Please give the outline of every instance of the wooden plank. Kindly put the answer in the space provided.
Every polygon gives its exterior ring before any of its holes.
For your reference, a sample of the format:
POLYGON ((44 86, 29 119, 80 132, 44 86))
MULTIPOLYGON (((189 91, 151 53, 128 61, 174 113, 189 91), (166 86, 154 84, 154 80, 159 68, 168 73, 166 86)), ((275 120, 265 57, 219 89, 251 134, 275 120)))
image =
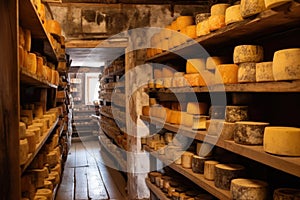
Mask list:
POLYGON ((0 142, 0 163, 2 164, 0 170, 0 181, 1 185, 0 189, 1 199, 20 199, 20 178, 19 155, 19 130, 18 126, 19 120, 19 98, 20 100, 19 92, 20 88, 19 86, 18 63, 18 48, 17 24, 18 20, 17 16, 18 8, 18 1, 13 0, 11 1, 0 1, 0 7, 1 27, 3 27, 0 33, 0 38, 1 46, 5 48, 0 55, 0 86, 0 142))
POLYGON ((94 199, 108 199, 108 197, 104 184, 100 175, 98 169, 97 165, 89 165, 89 167, 87 169, 88 187, 88 194, 89 198, 94 199))
POLYGON ((76 165, 76 143, 72 143, 72 144, 67 157, 67 161, 65 165, 65 168, 74 168, 76 165))
POLYGON ((87 167, 82 167, 76 166, 75 171, 75 199, 78 200, 87 200, 89 199, 88 195, 88 191, 87 174, 87 167))
POLYGON ((76 161, 75 166, 78 167, 87 167, 88 165, 87 161, 86 152, 85 148, 81 142, 78 142, 73 144, 77 145, 76 146, 76 152, 75 157, 76 155, 76 161))
POLYGON ((169 200, 171 199, 167 197, 166 194, 167 193, 165 193, 159 188, 155 185, 151 183, 149 179, 144 180, 146 181, 146 184, 150 190, 150 191, 154 193, 158 199, 163 200, 169 200))
MULTIPOLYGON (((75 169, 73 168, 65 167, 63 174, 62 180, 58 189, 57 193, 56 200, 64 200, 69 199, 73 200, 74 198, 74 187, 75 181, 74 177, 75 173, 75 169)), ((68 159, 67 164, 69 161, 68 159)))
POLYGON ((65 43, 67 49, 68 48, 123 48, 127 47, 128 42, 126 41, 110 42, 106 39, 104 40, 71 40, 65 43))
POLYGON ((30 85, 42 88, 57 88, 57 86, 52 84, 46 80, 37 76, 37 75, 29 73, 25 68, 20 68, 20 77, 21 83, 26 85, 30 85))

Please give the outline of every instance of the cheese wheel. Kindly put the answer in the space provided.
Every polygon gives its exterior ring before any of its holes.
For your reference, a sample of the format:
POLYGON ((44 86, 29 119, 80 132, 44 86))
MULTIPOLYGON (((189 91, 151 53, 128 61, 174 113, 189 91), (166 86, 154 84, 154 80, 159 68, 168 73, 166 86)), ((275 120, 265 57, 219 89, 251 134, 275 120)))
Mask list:
POLYGON ((40 18, 43 24, 44 22, 45 24, 45 17, 46 19, 45 15, 46 16, 45 6, 42 2, 41 4, 39 13, 40 17, 40 18))
POLYGON ((43 58, 39 56, 35 57, 37 58, 37 68, 36 73, 38 77, 43 77, 43 58))
POLYGON ((205 130, 206 128, 206 120, 208 117, 209 116, 198 115, 194 115, 193 118, 193 124, 192 129, 195 130, 205 130))
POLYGON ((207 114, 207 110, 208 108, 207 103, 203 102, 189 102, 187 105, 187 113, 195 115, 203 115, 207 114))
POLYGON ((190 152, 184 152, 181 156, 181 163, 183 168, 188 168, 188 169, 192 168, 192 159, 194 154, 190 152))
POLYGON ((185 74, 184 77, 174 77, 172 80, 172 87, 182 87, 187 86, 188 83, 185 77, 185 74))
POLYGON ((22 27, 19 26, 19 44, 21 47, 25 47, 25 37, 24 32, 22 28, 22 27))
POLYGON ((176 19, 177 25, 178 30, 182 30, 184 28, 190 25, 193 25, 194 21, 192 16, 180 16, 176 19))
POLYGON ((187 85, 188 83, 188 86, 192 87, 205 86, 207 85, 201 74, 197 73, 192 73, 194 74, 185 74, 184 76, 184 80, 185 78, 187 85))
POLYGON ((45 25, 47 32, 58 35, 60 36, 61 34, 61 27, 59 23, 60 22, 58 22, 55 20, 47 20, 45 24, 45 25))
POLYGON ((266 127, 264 133, 264 151, 273 154, 287 156, 300 156, 300 148, 299 144, 300 140, 300 128, 288 127, 266 127))
POLYGON ((52 198, 52 191, 48 189, 38 189, 36 193, 36 195, 41 196, 43 196, 47 198, 47 200, 51 200, 52 198))
POLYGON ((257 14, 265 10, 266 10, 265 4, 264 0, 241 0, 241 14, 243 18, 246 18, 257 14))
POLYGON ((261 82, 274 81, 273 70, 273 62, 263 62, 259 63, 256 63, 256 80, 257 82, 261 82))
POLYGON ((149 105, 151 106, 157 104, 156 98, 149 98, 149 105))
POLYGON ((26 67, 30 73, 35 74, 36 74, 37 66, 36 54, 32 53, 27 53, 29 54, 25 54, 27 55, 26 62, 26 67))
POLYGON ((209 157, 202 157, 195 155, 193 155, 192 160, 192 170, 194 173, 198 173, 203 174, 204 172, 204 165, 205 161, 212 159, 209 157))
POLYGON ((219 162, 217 161, 212 160, 208 160, 204 162, 204 178, 208 180, 214 180, 215 169, 215 165, 219 164, 219 162))
POLYGON ((263 49, 261 46, 253 45, 239 45, 234 48, 234 52, 233 59, 234 63, 239 64, 239 63, 256 62, 261 62, 263 59, 263 49))
POLYGON ((28 156, 29 151, 29 147, 27 139, 26 138, 19 141, 19 161, 20 165, 22 165, 26 163, 28 156))
POLYGON ((238 178, 240 179, 233 179, 231 182, 231 187, 230 189, 231 195, 233 199, 248 200, 264 200, 268 199, 268 188, 267 190, 268 184, 265 182, 260 180, 250 179, 244 179, 238 178))
POLYGON ((190 114, 186 112, 181 112, 182 118, 182 125, 186 126, 191 128, 193 125, 193 114, 190 114))
POLYGON ((231 140, 233 139, 235 124, 236 123, 226 122, 223 120, 214 119, 212 120, 207 120, 206 123, 206 129, 208 130, 207 134, 210 135, 218 136, 219 139, 224 140, 231 140))
POLYGON ((38 195, 35 195, 34 198, 34 200, 47 200, 47 197, 38 195))
POLYGON ((149 80, 148 83, 148 88, 153 89, 155 88, 155 80, 153 79, 154 80, 149 80))
POLYGON ((19 65, 20 67, 24 67, 25 53, 23 47, 19 45, 19 65))
POLYGON ((243 121, 248 120, 248 106, 226 106, 225 115, 225 121, 228 122, 232 122, 243 121))
POLYGON ((203 21, 198 23, 196 26, 196 34, 198 37, 206 35, 210 33, 209 23, 209 19, 207 19, 203 21))
POLYGON ((36 137, 34 132, 26 132, 26 138, 28 142, 29 152, 30 153, 34 153, 36 149, 36 137))
POLYGON ((243 21, 243 17, 242 17, 240 9, 240 5, 235 5, 231 6, 226 9, 225 18, 225 24, 227 25, 237 22, 243 21))
POLYGON ((42 129, 41 129, 38 127, 31 127, 26 130, 29 131, 30 131, 35 133, 36 143, 40 143, 39 142, 41 138, 40 138, 42 134, 42 129))
POLYGON ((190 25, 186 27, 186 35, 189 37, 193 39, 197 38, 196 31, 196 25, 190 25))
POLYGON ((211 14, 209 13, 200 13, 196 15, 195 18, 195 23, 197 24, 209 18, 211 14))
POLYGON ((269 125, 269 123, 261 122, 239 121, 241 122, 235 122, 234 139, 235 143, 241 144, 252 145, 259 145, 263 144, 264 132, 265 127, 269 125))
POLYGON ((183 77, 184 76, 184 72, 175 72, 174 75, 174 77, 183 77))
POLYGON ((209 29, 210 31, 214 31, 219 29, 225 26, 226 25, 225 22, 225 15, 214 15, 210 16, 208 20, 209 20, 209 29))
POLYGON ((238 73, 238 82, 241 83, 256 82, 256 63, 241 63, 239 64, 238 73))
POLYGON ((151 183, 155 183, 155 179, 156 177, 160 177, 163 175, 159 172, 154 172, 156 171, 152 172, 149 172, 148 174, 149 180, 150 178, 151 183))
POLYGON ((22 122, 19 122, 19 139, 25 139, 26 135, 26 124, 22 122))
POLYGON ((163 77, 162 73, 162 69, 154 69, 154 77, 153 75, 154 79, 159 79, 163 77))
POLYGON ((171 29, 175 31, 178 31, 179 29, 177 25, 177 20, 174 20, 171 24, 171 29))
POLYGON ((24 30, 25 45, 26 46, 24 46, 26 51, 29 52, 30 52, 31 48, 31 31, 27 29, 24 30))
POLYGON ((47 189, 53 190, 53 186, 52 182, 48 181, 44 181, 44 188, 47 189))
POLYGON ((160 89, 160 88, 164 88, 164 86, 163 79, 156 79, 155 82, 155 88, 160 89))
POLYGON ((174 124, 181 124, 181 112, 179 111, 171 110, 171 115, 169 123, 174 124))
POLYGON ((224 106, 220 106, 212 105, 209 110, 209 114, 211 119, 225 119, 225 113, 226 107, 224 106))
POLYGON ((211 10, 211 16, 224 15, 225 15, 226 10, 230 5, 231 4, 226 4, 222 3, 220 4, 216 4, 212 6, 211 7, 210 12, 211 10))
POLYGON ((33 117, 33 113, 32 110, 21 110, 20 113, 20 115, 28 118, 28 123, 31 124, 32 124, 33 117))
POLYGON ((215 82, 219 84, 234 84, 238 83, 238 65, 234 64, 220 64, 222 65, 217 65, 215 73, 215 82))
POLYGON ((145 116, 150 116, 150 107, 148 106, 143 106, 142 109, 142 114, 145 116))
POLYGON ((171 77, 167 78, 164 78, 164 82, 163 80, 164 86, 166 88, 171 88, 172 86, 172 82, 173 78, 171 77))
POLYGON ((277 7, 284 4, 288 2, 290 2, 293 0, 265 0, 264 3, 265 1, 265 5, 267 9, 269 9, 277 7))
POLYGON ((47 167, 45 167, 41 169, 33 169, 28 172, 31 173, 34 178, 34 183, 36 187, 36 188, 40 188, 44 187, 44 181, 47 176, 48 178, 48 171, 47 167))
POLYGON ((205 69, 205 66, 206 62, 204 58, 200 58, 198 59, 188 59, 186 63, 186 73, 201 73, 199 72, 205 69))
POLYGON ((300 79, 300 48, 296 48, 292 49, 286 49, 277 51, 274 53, 273 62, 273 72, 274 78, 276 81, 281 80, 293 80, 300 79))
POLYGON ((170 68, 166 67, 165 66, 162 70, 162 78, 173 77, 174 73, 174 70, 170 68))
POLYGON ((298 200, 297 197, 299 198, 300 191, 299 189, 289 188, 277 188, 279 189, 275 189, 273 195, 273 200, 298 200))
POLYGON ((55 185, 59 184, 60 180, 60 176, 58 172, 54 171, 50 171, 52 172, 48 175, 51 176, 55 177, 55 180, 54 185, 55 185))
POLYGON ((224 64, 228 62, 229 60, 229 58, 225 57, 220 57, 214 56, 212 57, 208 57, 206 60, 206 69, 211 70, 215 70, 217 65, 224 64))
POLYGON ((217 188, 220 188, 226 190, 230 190, 230 186, 231 182, 232 179, 241 178, 244 176, 245 171, 245 167, 241 165, 233 164, 218 164, 216 165, 215 166, 215 176, 214 183, 217 188))
POLYGON ((208 143, 203 142, 202 144, 202 142, 198 142, 196 148, 196 154, 201 157, 211 157, 213 154, 213 145, 212 145, 208 143))

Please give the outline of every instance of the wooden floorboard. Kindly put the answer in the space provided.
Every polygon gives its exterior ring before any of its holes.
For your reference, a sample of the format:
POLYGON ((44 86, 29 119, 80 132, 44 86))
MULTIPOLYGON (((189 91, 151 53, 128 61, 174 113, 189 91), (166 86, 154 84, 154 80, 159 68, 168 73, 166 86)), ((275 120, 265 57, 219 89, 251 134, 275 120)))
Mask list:
POLYGON ((74 168, 65 168, 63 177, 60 185, 56 196, 56 200, 64 200, 69 199, 73 200, 74 198, 74 168))

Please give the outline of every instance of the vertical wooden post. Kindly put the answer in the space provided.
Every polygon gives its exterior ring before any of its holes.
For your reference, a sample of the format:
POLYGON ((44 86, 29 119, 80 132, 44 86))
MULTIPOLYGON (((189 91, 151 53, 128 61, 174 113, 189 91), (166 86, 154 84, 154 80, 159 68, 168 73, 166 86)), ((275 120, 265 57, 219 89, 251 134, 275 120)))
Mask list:
POLYGON ((40 92, 40 101, 43 108, 43 112, 45 113, 47 109, 47 89, 43 88, 42 88, 40 92))
POLYGON ((17 48, 18 42, 17 30, 18 24, 18 1, 14 0, 8 1, 0 1, 0 23, 1 27, 0 36, 0 46, 3 48, 0 54, 0 110, 0 185, 1 183, 0 192, 1 199, 20 199, 20 178, 19 155, 19 81, 18 58, 18 52, 17 48))

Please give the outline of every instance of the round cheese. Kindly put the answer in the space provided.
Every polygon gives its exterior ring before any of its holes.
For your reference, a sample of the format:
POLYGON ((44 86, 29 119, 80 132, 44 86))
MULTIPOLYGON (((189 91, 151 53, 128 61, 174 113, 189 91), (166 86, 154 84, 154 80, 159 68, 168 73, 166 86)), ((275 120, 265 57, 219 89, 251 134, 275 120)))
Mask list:
POLYGON ((186 112, 181 112, 182 116, 182 125, 186 126, 191 128, 193 125, 193 114, 190 114, 186 112))
POLYGON ((45 196, 35 195, 34 198, 34 200, 47 200, 47 197, 45 196))
POLYGON ((54 20, 47 20, 45 24, 45 25, 47 32, 58 35, 60 36, 61 34, 61 27, 58 21, 54 20))
POLYGON ((246 18, 257 14, 265 10, 266 10, 265 4, 264 0, 241 0, 241 14, 243 18, 246 18))
POLYGON ((204 172, 204 162, 211 159, 210 157, 202 157, 195 155, 193 155, 192 160, 192 170, 194 173, 198 173, 203 174, 204 172))
POLYGON ((226 106, 225 115, 225 121, 227 122, 231 122, 244 121, 248 119, 248 106, 226 106))
POLYGON ((48 181, 44 181, 44 188, 47 189, 53 190, 53 186, 52 182, 48 181))
POLYGON ((184 77, 186 84, 190 87, 206 86, 207 85, 201 74, 197 73, 192 73, 194 74, 185 74, 184 77))
POLYGON ((238 81, 239 83, 243 83, 256 82, 256 63, 241 63, 239 64, 238 75, 238 81))
POLYGON ((193 17, 191 16, 180 16, 176 19, 177 25, 178 30, 181 30, 186 27, 190 25, 193 25, 194 23, 193 17))
POLYGON ((234 84, 238 83, 238 79, 237 81, 238 75, 238 65, 234 64, 220 64, 222 65, 217 65, 215 73, 215 82, 219 84, 234 84))
POLYGON ((200 13, 196 15, 195 18, 195 23, 197 24, 209 18, 211 14, 209 13, 200 13))
POLYGON ((204 162, 204 178, 208 180, 214 180, 215 169, 215 165, 219 164, 219 162, 217 161, 212 160, 208 160, 204 162))
POLYGON ((192 129, 195 130, 205 130, 206 128, 206 120, 208 117, 209 116, 195 115, 193 117, 193 124, 192 129))
POLYGON ((232 198, 234 199, 247 200, 264 200, 268 199, 268 188, 267 190, 268 184, 265 182, 260 180, 250 179, 244 179, 238 178, 240 179, 233 179, 231 182, 231 187, 230 189, 232 198))
POLYGON ((145 116, 149 116, 150 114, 150 107, 148 106, 143 106, 142 109, 142 114, 145 116))
POLYGON ((219 29, 225 26, 226 25, 225 22, 225 15, 214 15, 210 16, 208 20, 209 22, 209 29, 210 31, 214 31, 219 29))
POLYGON ((28 56, 24 59, 26 59, 26 67, 30 73, 35 74, 36 74, 37 66, 36 54, 32 53, 27 53, 29 54, 25 54, 28 56))
POLYGON ((215 56, 211 57, 208 57, 206 60, 206 69, 211 70, 215 70, 216 66, 218 65, 227 63, 230 60, 226 57, 220 57, 215 56))
POLYGON ((36 148, 36 137, 34 132, 26 132, 26 138, 28 142, 29 152, 30 153, 34 153, 36 148))
POLYGON ((26 124, 22 122, 19 122, 19 139, 25 139, 26 135, 26 124))
POLYGON ((52 191, 48 189, 38 189, 36 193, 37 196, 43 196, 47 198, 47 200, 51 200, 52 198, 52 191))
POLYGON ((28 156, 29 151, 29 147, 27 139, 26 138, 19 141, 19 161, 20 165, 22 165, 26 163, 28 156))
POLYGON ((225 18, 225 24, 228 25, 236 22, 243 21, 243 17, 241 16, 240 5, 234 5, 232 6, 231 6, 226 9, 225 18))
POLYGON ((193 39, 197 38, 196 31, 196 25, 190 25, 186 27, 186 35, 189 37, 193 39))
POLYGON ((300 190, 299 189, 289 188, 277 188, 279 189, 275 189, 274 192, 273 196, 273 200, 298 200, 300 192, 300 190))
POLYGON ((35 133, 36 143, 39 143, 41 135, 42 135, 42 130, 38 127, 31 127, 27 129, 27 131, 34 132, 35 133))
POLYGON ((29 52, 30 52, 31 48, 31 31, 27 29, 25 29, 24 32, 25 42, 25 46, 24 46, 26 51, 29 52))
POLYGON ((229 4, 222 3, 220 4, 216 4, 212 6, 211 7, 211 16, 225 15, 226 9, 231 5, 229 4))
POLYGON ((220 106, 212 105, 209 110, 209 114, 211 119, 225 119, 225 113, 226 107, 224 106, 220 106))
POLYGON ((162 70, 163 69, 154 69, 154 77, 153 75, 154 79, 158 79, 163 77, 162 70))
POLYGON ((19 44, 21 47, 25 47, 25 37, 24 32, 22 28, 22 27, 19 26, 19 44))
POLYGON ((149 89, 153 88, 152 89, 155 88, 155 80, 153 79, 151 80, 149 80, 148 83, 148 88, 151 88, 149 89))
POLYGON ((196 34, 198 37, 206 35, 210 33, 209 23, 209 19, 207 19, 203 21, 198 23, 196 26, 196 34))
POLYGON ((55 185, 59 184, 60 180, 60 176, 58 172, 54 171, 50 171, 52 172, 48 175, 51 176, 55 177, 55 180, 54 185, 55 185))
POLYGON ((210 135, 218 136, 219 139, 226 140, 231 140, 233 139, 235 124, 236 123, 226 122, 223 120, 214 119, 212 120, 207 120, 206 123, 207 128, 206 129, 208 130, 207 134, 210 135))
POLYGON ((43 77, 43 58, 39 56, 37 56, 37 68, 36 73, 38 77, 43 77))
POLYGON ((20 67, 24 67, 25 53, 23 47, 19 45, 19 65, 20 67))
POLYGON ((256 63, 256 80, 257 82, 261 82, 274 81, 273 70, 273 62, 263 62, 259 63, 256 63))
POLYGON ((239 63, 256 62, 261 62, 263 59, 263 49, 261 46, 253 45, 239 45, 234 48, 234 52, 233 59, 234 63, 239 64, 239 63))
POLYGON ((263 144, 264 132, 265 127, 269 125, 269 123, 261 122, 239 121, 241 122, 235 122, 234 140, 236 143, 250 145, 259 145, 263 144))
POLYGON ((188 59, 186 63, 186 73, 199 73, 200 71, 205 69, 206 62, 204 58, 199 58, 197 59, 188 59))
POLYGON ((172 86, 172 79, 174 78, 170 77, 168 78, 164 78, 164 82, 163 80, 164 84, 164 87, 167 88, 171 88, 172 86))
POLYGON ((207 114, 207 112, 208 108, 207 103, 201 102, 189 102, 187 105, 187 112, 188 114, 199 115, 203 115, 207 114))
POLYGON ((245 171, 245 167, 241 165, 233 164, 218 164, 216 165, 215 166, 215 176, 214 183, 217 188, 220 188, 226 190, 230 190, 230 186, 232 178, 233 179, 240 178, 244 175, 245 171))
POLYGON ((293 80, 300 79, 300 48, 296 48, 292 49, 286 49, 277 51, 274 53, 273 62, 273 72, 274 78, 276 81, 281 80, 293 80))
POLYGON ((160 88, 164 88, 163 79, 156 79, 155 82, 155 88, 160 89, 160 88))
POLYGON ((264 0, 266 8, 269 9, 277 7, 284 4, 288 2, 290 2, 293 0, 264 0))
POLYGON ((190 168, 188 169, 192 168, 192 159, 194 154, 190 152, 184 152, 181 156, 181 163, 183 168, 190 168))
POLYGON ((266 127, 264 133, 264 151, 273 154, 287 156, 300 156, 300 148, 299 144, 300 140, 300 128, 288 127, 266 127))

